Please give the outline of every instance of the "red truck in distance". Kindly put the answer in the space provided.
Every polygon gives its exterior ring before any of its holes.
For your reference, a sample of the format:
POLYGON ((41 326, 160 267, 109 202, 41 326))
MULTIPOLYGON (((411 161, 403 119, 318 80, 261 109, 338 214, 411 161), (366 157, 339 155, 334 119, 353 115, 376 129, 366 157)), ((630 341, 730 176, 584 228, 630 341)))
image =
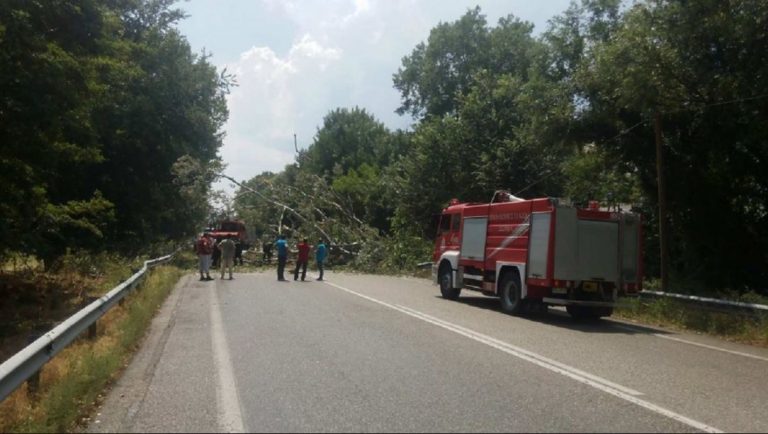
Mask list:
POLYGON ((239 220, 222 220, 216 228, 210 231, 211 236, 217 240, 221 240, 228 237, 233 237, 233 239, 237 240, 245 246, 247 242, 247 233, 245 223, 239 220))
POLYGON ((595 201, 586 209, 565 205, 553 198, 520 199, 506 192, 497 192, 490 203, 462 203, 455 199, 442 211, 433 254, 432 275, 444 298, 457 299, 464 288, 500 298, 502 310, 515 315, 526 310, 545 310, 547 306, 562 305, 574 317, 602 317, 611 315, 620 295, 636 295, 642 288, 642 228, 640 216, 632 213, 601 210, 595 201))

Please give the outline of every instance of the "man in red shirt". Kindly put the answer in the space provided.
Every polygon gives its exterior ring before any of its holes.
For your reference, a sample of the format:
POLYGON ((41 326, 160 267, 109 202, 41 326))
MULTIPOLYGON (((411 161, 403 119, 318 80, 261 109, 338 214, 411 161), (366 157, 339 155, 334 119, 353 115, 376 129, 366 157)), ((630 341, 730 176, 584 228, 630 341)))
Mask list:
POLYGON ((307 242, 306 237, 302 242, 297 245, 298 251, 298 255, 296 263, 296 267, 294 273, 294 282, 298 279, 299 268, 301 267, 302 271, 301 280, 304 281, 305 279, 310 247, 307 242))
POLYGON ((213 252, 213 243, 208 232, 205 232, 197 241, 195 245, 195 251, 199 257, 199 262, 200 280, 213 280, 209 274, 211 255, 213 252))

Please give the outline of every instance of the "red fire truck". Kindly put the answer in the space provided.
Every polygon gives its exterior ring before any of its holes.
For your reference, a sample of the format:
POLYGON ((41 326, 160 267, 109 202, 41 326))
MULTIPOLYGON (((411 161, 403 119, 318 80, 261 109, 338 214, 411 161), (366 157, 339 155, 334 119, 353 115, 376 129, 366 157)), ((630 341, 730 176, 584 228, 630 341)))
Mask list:
POLYGON ((641 241, 641 220, 639 215, 623 212, 601 210, 594 201, 585 209, 564 205, 554 198, 520 199, 506 192, 497 192, 490 203, 461 203, 455 198, 442 212, 434 250, 432 272, 435 283, 439 285, 443 298, 457 299, 462 289, 469 289, 500 298, 502 310, 515 315, 526 310, 543 310, 552 305, 563 305, 573 317, 602 317, 611 315, 619 295, 630 295, 639 292, 642 286, 641 241))
POLYGON ((215 229, 210 230, 211 236, 218 240, 220 240, 228 237, 232 237, 245 245, 247 242, 247 232, 245 223, 239 220, 234 220, 226 219, 221 221, 215 229))

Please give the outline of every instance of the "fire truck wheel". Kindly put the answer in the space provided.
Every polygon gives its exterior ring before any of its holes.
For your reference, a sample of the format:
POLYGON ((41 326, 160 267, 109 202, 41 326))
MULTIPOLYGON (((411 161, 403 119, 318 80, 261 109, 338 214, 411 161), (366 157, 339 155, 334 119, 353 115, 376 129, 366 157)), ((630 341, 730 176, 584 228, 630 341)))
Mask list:
POLYGON ((459 297, 461 290, 460 288, 452 288, 452 271, 450 266, 442 265, 439 271, 439 280, 441 293, 444 299, 455 300, 459 297))
POLYGON ((502 310, 507 313, 512 314, 518 314, 522 312, 523 308, 523 301, 521 298, 521 294, 519 278, 517 274, 512 272, 507 272, 502 277, 500 285, 500 297, 502 310))

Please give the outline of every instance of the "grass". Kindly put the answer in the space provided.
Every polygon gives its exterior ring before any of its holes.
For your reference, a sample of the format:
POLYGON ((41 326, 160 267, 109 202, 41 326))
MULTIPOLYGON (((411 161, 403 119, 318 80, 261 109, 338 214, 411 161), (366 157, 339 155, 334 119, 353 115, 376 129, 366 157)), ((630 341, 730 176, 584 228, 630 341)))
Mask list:
POLYGON ((51 270, 44 270, 39 262, 32 257, 23 257, 16 255, 0 266, 0 361, 5 360, 27 345, 27 336, 44 333, 80 309, 95 297, 101 296, 108 290, 127 278, 141 267, 143 259, 137 258, 128 259, 108 254, 93 255, 73 253, 62 257, 51 270))
POLYGON ((647 324, 665 327, 673 329, 693 331, 720 337, 729 340, 768 348, 768 315, 761 313, 750 314, 733 311, 718 311, 666 298, 648 300, 639 298, 627 300, 626 306, 618 308, 615 312, 616 317, 642 322, 647 324))
POLYGON ((59 354, 42 369, 39 390, 35 397, 28 394, 26 383, 0 404, 0 432, 70 432, 89 420, 88 415, 98 402, 105 387, 116 378, 137 347, 154 315, 183 273, 181 269, 171 266, 161 266, 152 270, 138 289, 128 296, 123 306, 116 306, 98 321, 99 332, 96 340, 92 341, 81 338, 59 354))

